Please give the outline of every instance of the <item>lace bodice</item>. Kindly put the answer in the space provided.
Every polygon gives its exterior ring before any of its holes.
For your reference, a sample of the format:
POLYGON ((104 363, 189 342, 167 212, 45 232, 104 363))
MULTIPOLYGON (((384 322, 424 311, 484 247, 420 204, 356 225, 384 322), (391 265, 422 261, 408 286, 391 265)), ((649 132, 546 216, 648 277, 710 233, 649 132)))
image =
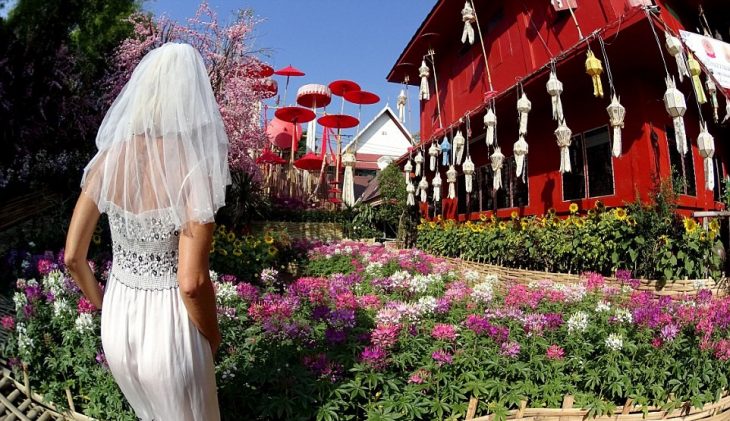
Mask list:
POLYGON ((152 290, 177 288, 178 249, 179 233, 175 228, 171 211, 164 210, 131 215, 121 209, 111 206, 107 212, 112 236, 113 250, 113 264, 111 274, 116 280, 129 287, 137 289, 152 290))

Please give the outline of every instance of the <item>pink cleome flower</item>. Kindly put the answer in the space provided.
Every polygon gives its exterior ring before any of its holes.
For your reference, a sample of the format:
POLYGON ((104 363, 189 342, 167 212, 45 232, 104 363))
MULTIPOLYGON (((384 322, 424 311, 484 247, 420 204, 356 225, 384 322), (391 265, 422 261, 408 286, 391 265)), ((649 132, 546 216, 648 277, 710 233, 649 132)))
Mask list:
POLYGON ((92 313, 96 311, 97 309, 87 298, 82 296, 79 300, 77 306, 77 312, 80 314, 88 313, 92 313))
POLYGON ((438 365, 449 364, 453 363, 453 355, 447 351, 441 350, 437 350, 432 353, 432 358, 436 361, 438 365))
POLYGON ((457 330, 455 326, 450 324, 437 323, 433 328, 431 332, 431 336, 436 339, 441 340, 452 341, 456 340, 458 335, 457 330))
POLYGON ((547 348, 546 355, 548 359, 553 360, 563 360, 565 353, 563 348, 555 344, 554 344, 547 348))
POLYGON ((6 315, 7 316, 3 316, 0 320, 0 324, 1 324, 3 329, 10 331, 12 331, 15 327, 15 320, 12 316, 6 315))

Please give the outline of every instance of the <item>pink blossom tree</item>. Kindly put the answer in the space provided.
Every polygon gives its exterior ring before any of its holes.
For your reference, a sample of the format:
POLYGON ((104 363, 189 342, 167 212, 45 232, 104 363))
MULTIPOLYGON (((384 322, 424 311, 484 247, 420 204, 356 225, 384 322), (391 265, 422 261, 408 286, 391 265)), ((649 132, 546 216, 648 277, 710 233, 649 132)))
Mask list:
POLYGON ((260 179, 259 170, 252 158, 266 143, 265 129, 260 120, 260 103, 267 96, 272 82, 261 75, 264 65, 250 46, 250 36, 257 22, 250 10, 239 10, 231 24, 221 25, 215 13, 204 0, 194 16, 184 26, 165 17, 153 17, 139 12, 128 17, 134 28, 133 35, 120 44, 114 55, 114 69, 105 80, 107 91, 106 100, 112 102, 129 79, 133 70, 147 52, 167 42, 186 42, 199 50, 205 62, 230 142, 229 162, 232 170, 248 172, 255 180, 260 179))

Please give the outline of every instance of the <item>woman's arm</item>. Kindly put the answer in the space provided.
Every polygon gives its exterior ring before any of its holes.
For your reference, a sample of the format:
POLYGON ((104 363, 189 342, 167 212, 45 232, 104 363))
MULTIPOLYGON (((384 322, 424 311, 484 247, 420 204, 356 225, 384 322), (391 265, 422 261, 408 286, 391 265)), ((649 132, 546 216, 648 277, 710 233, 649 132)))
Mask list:
POLYGON ((92 200, 82 193, 78 200, 72 216, 67 236, 64 254, 64 262, 73 278, 91 303, 99 309, 102 309, 103 293, 87 261, 88 248, 100 215, 98 208, 92 200))
POLYGON ((180 235, 179 248, 178 280, 181 296, 186 307, 190 319, 199 330, 209 341, 214 355, 221 341, 221 336, 218 324, 215 294, 209 273, 209 255, 213 232, 214 224, 203 224, 191 223, 190 227, 180 235))

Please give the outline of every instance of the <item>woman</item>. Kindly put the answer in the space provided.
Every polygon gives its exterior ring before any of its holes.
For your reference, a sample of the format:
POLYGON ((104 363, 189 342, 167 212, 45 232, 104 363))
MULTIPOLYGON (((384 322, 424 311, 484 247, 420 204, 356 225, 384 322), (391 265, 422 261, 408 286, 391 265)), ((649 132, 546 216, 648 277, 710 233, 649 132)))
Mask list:
POLYGON ((102 311, 101 320, 102 345, 112 374, 139 418, 146 420, 219 420, 213 357, 221 340, 217 322, 214 291, 209 277, 208 260, 215 213, 224 203, 226 185, 231 181, 227 162, 228 140, 202 58, 191 45, 168 43, 148 53, 135 69, 130 79, 105 116, 96 139, 98 152, 85 169, 81 185, 82 190, 71 220, 65 251, 65 264, 87 298, 102 311), (87 262, 88 246, 101 212, 108 214, 113 244, 113 264, 105 291, 101 290, 87 262))

